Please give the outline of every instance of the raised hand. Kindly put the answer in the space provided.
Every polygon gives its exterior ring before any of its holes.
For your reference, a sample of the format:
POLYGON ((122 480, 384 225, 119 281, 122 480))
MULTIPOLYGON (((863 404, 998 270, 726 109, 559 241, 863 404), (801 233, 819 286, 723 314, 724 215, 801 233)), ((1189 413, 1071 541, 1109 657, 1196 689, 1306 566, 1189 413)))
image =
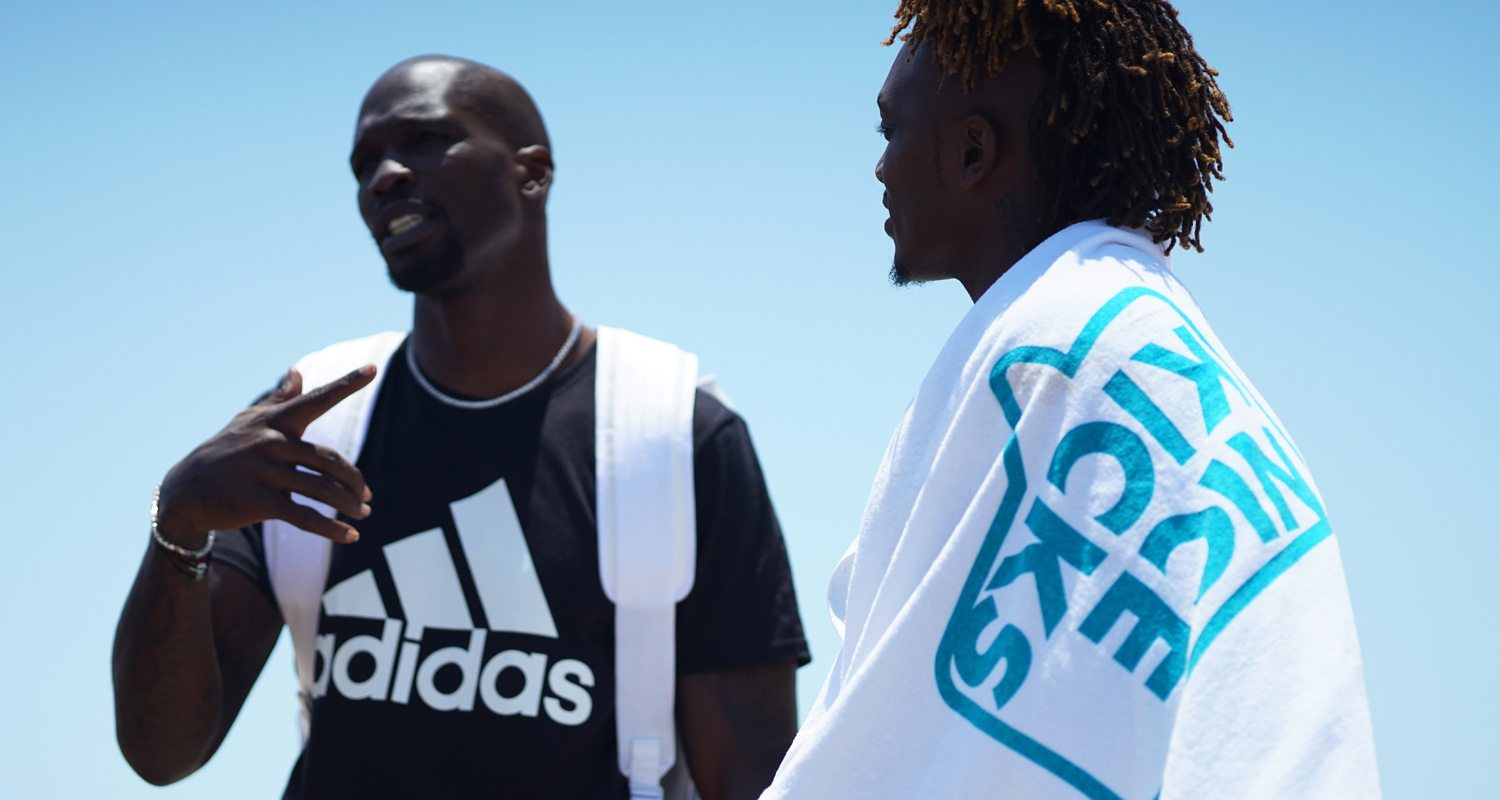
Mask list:
POLYGON ((157 529, 170 540, 189 549, 201 546, 210 530, 229 530, 276 518, 341 544, 358 540, 357 529, 291 500, 292 492, 323 503, 356 520, 369 516, 371 493, 358 469, 331 448, 308 443, 300 439, 308 424, 372 381, 377 370, 368 364, 324 386, 303 394, 301 374, 292 368, 277 391, 239 414, 222 430, 200 445, 172 468, 161 484, 157 529))

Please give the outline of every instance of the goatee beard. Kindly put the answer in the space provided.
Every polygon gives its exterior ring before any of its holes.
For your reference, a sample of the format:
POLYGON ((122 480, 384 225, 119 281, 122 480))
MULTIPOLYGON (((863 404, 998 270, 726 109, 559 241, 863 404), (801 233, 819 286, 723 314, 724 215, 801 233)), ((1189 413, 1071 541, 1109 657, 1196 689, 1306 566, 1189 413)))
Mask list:
POLYGON ((392 284, 398 289, 409 293, 422 294, 438 287, 463 271, 463 262, 462 253, 455 248, 450 248, 441 254, 407 262, 398 267, 388 264, 388 276, 392 284))
POLYGON ((889 279, 892 285, 898 288, 921 284, 925 281, 913 277, 903 264, 899 262, 893 261, 889 273, 889 279))

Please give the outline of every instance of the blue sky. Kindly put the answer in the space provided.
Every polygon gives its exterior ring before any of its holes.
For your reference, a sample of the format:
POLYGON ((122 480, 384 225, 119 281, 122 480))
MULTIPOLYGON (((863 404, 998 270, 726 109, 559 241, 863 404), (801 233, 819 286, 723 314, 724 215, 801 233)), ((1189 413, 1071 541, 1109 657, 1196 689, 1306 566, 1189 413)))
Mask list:
MULTIPOLYGON (((275 654, 229 739, 205 770, 170 790, 153 790, 130 773, 114 746, 107 656, 114 620, 147 539, 146 500, 165 469, 269 384, 300 354, 333 340, 407 325, 408 300, 393 290, 356 214, 345 160, 357 102, 377 73, 404 56, 438 50, 505 67, 532 89, 550 126, 559 171, 549 211, 554 273, 562 298, 589 322, 624 325, 695 349, 748 417, 787 536, 816 661, 799 678, 805 708, 838 648, 822 602, 829 570, 852 537, 885 440, 935 353, 969 303, 956 283, 895 290, 884 281, 891 253, 873 169, 881 148, 873 99, 894 52, 882 47, 893 3, 541 3, 17 4, 0 28, 0 147, 10 190, 0 202, 0 331, 8 343, 0 422, 10 556, 0 562, 8 658, 0 659, 0 796, 275 797, 295 755, 290 651, 275 654)), ((1487 3, 1181 1, 1177 6, 1231 99, 1237 120, 1205 252, 1176 261, 1219 335, 1289 428, 1317 476, 1341 544, 1361 637, 1387 796, 1486 797, 1500 790, 1489 763, 1498 748, 1494 634, 1500 427, 1487 409, 1500 388, 1490 344, 1500 286, 1489 240, 1496 204, 1500 10, 1487 3)))

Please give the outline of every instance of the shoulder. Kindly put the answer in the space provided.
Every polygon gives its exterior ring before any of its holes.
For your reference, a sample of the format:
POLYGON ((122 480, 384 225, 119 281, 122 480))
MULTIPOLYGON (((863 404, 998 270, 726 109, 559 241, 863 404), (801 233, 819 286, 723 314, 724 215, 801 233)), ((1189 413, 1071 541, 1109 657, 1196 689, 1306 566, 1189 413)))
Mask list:
POLYGON ((345 355, 357 355, 375 346, 393 347, 406 339, 407 333, 400 331, 384 331, 334 342, 310 352, 303 357, 308 359, 325 357, 333 358, 345 355))
POLYGON ((295 366, 303 375, 305 387, 318 386, 366 363, 384 364, 406 338, 406 332, 387 331, 371 335, 337 342, 307 354, 298 359, 295 366))
POLYGON ((1213 414, 1219 413, 1221 388, 1248 397, 1248 384, 1214 334, 1188 290, 1174 277, 1161 253, 1112 241, 1058 258, 1005 308, 986 322, 983 360, 975 360, 974 382, 986 382, 1010 428, 1019 425, 1023 416, 1030 416, 1032 427, 1047 428, 1098 418, 1109 418, 1123 409, 1151 420, 1204 401, 1214 405, 1213 414))
MULTIPOLYGON (((700 372, 695 390, 693 418, 693 437, 695 450, 700 451, 722 438, 748 438, 744 420, 732 409, 726 396, 711 375, 704 375, 700 372)), ((600 326, 601 343, 607 339, 616 349, 626 369, 645 369, 671 374, 678 368, 682 357, 696 358, 695 354, 675 344, 616 327, 600 326)), ((594 355, 596 360, 601 357, 605 349, 596 345, 594 355)), ((599 380, 596 367, 595 381, 599 380)))
POLYGON ((1079 371, 1097 368, 1111 370, 1133 360, 1152 343, 1180 343, 1183 329, 1197 339, 1215 339, 1192 296, 1177 279, 1160 250, 1132 232, 1105 229, 1116 235, 1073 249, 1055 261, 1006 307, 988 321, 987 339, 998 370, 1031 364, 1053 367, 1060 377, 1075 377, 1079 371))
POLYGON ((716 389, 700 385, 696 391, 693 420, 693 434, 695 450, 702 450, 716 440, 726 436, 731 436, 748 438, 748 430, 742 417, 728 405, 716 389))

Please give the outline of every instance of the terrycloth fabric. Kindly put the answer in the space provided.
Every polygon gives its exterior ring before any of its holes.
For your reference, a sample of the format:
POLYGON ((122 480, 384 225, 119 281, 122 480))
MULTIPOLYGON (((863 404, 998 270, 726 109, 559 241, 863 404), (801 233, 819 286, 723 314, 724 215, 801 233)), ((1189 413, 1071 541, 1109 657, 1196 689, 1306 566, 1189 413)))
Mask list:
POLYGON ((887 448, 857 538, 830 585, 830 605, 845 639, 830 676, 765 798, 1377 798, 1379 789, 1360 658, 1339 552, 1309 470, 1279 422, 1220 344, 1157 246, 1139 234, 1090 221, 1057 233, 1012 268, 974 305, 943 348, 887 448))

